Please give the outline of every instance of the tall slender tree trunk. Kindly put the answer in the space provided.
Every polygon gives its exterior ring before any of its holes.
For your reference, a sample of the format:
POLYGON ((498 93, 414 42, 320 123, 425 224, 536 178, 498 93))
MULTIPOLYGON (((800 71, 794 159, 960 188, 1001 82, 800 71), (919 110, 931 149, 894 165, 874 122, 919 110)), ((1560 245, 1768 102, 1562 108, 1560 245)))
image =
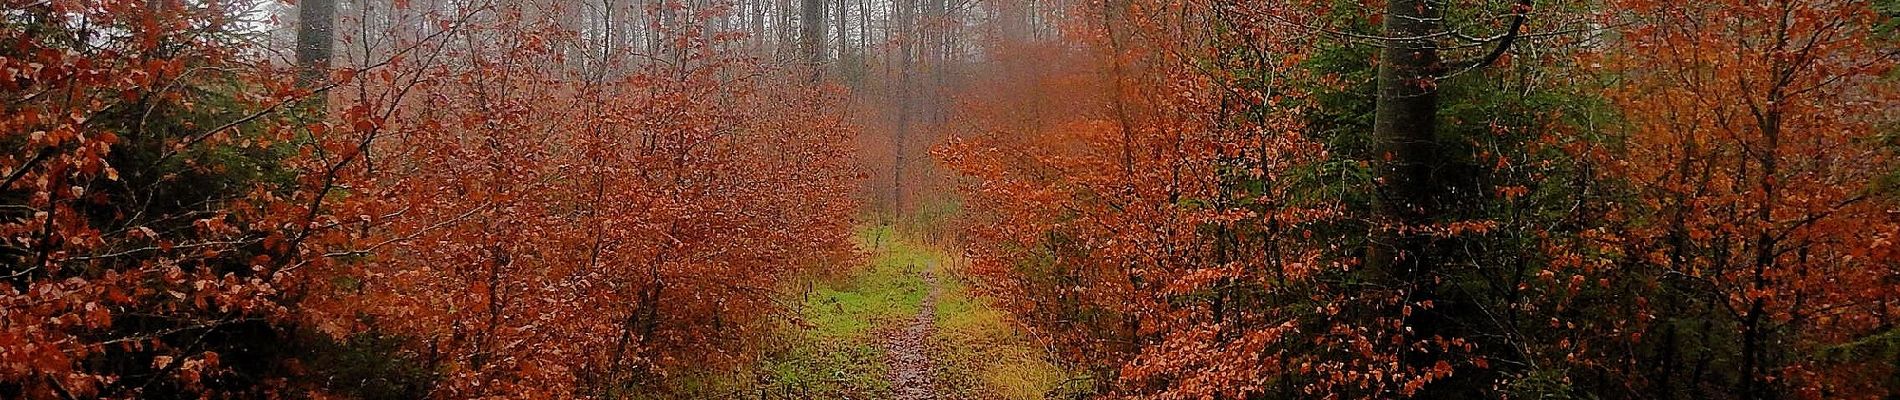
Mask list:
POLYGON ((774 19, 775 42, 773 47, 774 55, 779 61, 787 60, 796 55, 788 55, 788 52, 796 52, 803 49, 797 48, 798 43, 795 39, 796 32, 792 28, 792 22, 798 10, 794 10, 793 0, 775 0, 778 11, 774 19))
POLYGON ((834 56, 839 74, 849 80, 853 80, 853 73, 847 69, 851 66, 851 55, 849 47, 851 38, 849 30, 850 22, 848 4, 846 0, 837 0, 834 4, 836 21, 836 52, 834 56))
POLYGON ((858 34, 858 38, 856 52, 859 58, 858 62, 861 68, 860 74, 869 75, 867 58, 869 58, 868 45, 871 41, 869 25, 871 10, 868 0, 860 0, 858 4, 859 17, 858 34))
POLYGON ((914 17, 915 7, 914 0, 895 0, 896 12, 895 30, 898 34, 896 54, 897 59, 896 100, 898 108, 892 139, 893 165, 891 202, 894 216, 901 217, 905 210, 905 179, 907 143, 912 109, 911 99, 912 87, 911 77, 913 66, 912 51, 914 47, 916 26, 914 17))
POLYGON ((949 37, 950 33, 949 2, 945 0, 927 0, 927 22, 923 28, 926 32, 928 51, 928 71, 929 87, 927 108, 928 124, 941 124, 945 117, 945 88, 947 84, 947 67, 949 63, 949 37))

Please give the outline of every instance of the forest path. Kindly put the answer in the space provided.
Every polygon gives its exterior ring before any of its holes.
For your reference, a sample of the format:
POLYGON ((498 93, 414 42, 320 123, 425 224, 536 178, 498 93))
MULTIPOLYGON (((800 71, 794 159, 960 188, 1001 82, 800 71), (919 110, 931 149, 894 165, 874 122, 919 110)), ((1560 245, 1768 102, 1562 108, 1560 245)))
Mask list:
POLYGON ((917 313, 903 326, 895 328, 884 344, 894 400, 933 400, 939 398, 934 378, 935 370, 930 349, 930 341, 936 330, 937 319, 935 302, 942 290, 936 277, 937 261, 933 259, 926 262, 922 269, 912 272, 919 275, 928 292, 921 300, 917 313))
POLYGON ((790 294, 800 301, 798 323, 787 327, 775 341, 782 343, 757 366, 755 376, 791 395, 770 399, 1041 400, 1053 392, 1062 398, 1064 383, 1077 376, 1051 363, 1051 355, 1014 324, 1007 314, 989 305, 994 301, 971 287, 962 248, 953 243, 933 243, 924 235, 903 235, 889 225, 860 225, 855 239, 866 259, 838 275, 814 281, 804 293, 790 294))

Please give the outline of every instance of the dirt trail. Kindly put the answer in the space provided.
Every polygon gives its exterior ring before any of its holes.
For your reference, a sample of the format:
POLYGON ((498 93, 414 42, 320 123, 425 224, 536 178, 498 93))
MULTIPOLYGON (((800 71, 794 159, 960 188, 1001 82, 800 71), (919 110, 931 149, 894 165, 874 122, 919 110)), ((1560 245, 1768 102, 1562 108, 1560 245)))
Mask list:
POLYGON ((940 289, 934 271, 935 264, 931 262, 920 273, 929 291, 921 301, 917 315, 904 326, 892 330, 885 344, 893 398, 899 400, 933 400, 938 398, 933 377, 934 366, 929 355, 929 341, 935 330, 935 301, 940 289))

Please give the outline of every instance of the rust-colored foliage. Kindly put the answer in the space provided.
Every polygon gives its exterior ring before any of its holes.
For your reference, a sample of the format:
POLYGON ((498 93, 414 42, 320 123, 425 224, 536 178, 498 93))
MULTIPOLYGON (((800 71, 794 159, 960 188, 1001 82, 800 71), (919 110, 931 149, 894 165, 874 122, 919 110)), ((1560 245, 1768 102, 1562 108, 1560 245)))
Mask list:
MULTIPOLYGON (((292 89, 290 75, 232 38, 259 34, 232 25, 253 6, 141 0, 117 2, 6 2, 0 86, 6 93, 0 140, 13 148, 0 163, 6 176, 0 233, 6 287, 0 289, 0 396, 38 398, 349 395, 355 383, 316 379, 341 366, 303 363, 300 347, 325 335, 340 343, 365 335, 394 338, 402 347, 389 357, 424 372, 430 398, 569 397, 635 390, 682 366, 729 366, 743 362, 787 279, 849 261, 850 189, 856 174, 838 93, 781 78, 797 75, 743 56, 731 32, 707 32, 703 24, 669 24, 665 60, 572 52, 590 45, 561 2, 395 4, 342 43, 365 43, 314 88, 292 89), (328 109, 308 109, 302 100, 325 97, 328 109)), ((729 10, 667 4, 643 12, 690 13, 701 21, 729 10)))
MULTIPOLYGON (((489 9, 458 10, 469 18, 428 51, 441 62, 409 58, 395 72, 363 80, 368 89, 403 88, 399 98, 363 98, 355 103, 390 110, 369 125, 383 135, 352 194, 361 207, 336 223, 364 228, 330 251, 361 255, 324 273, 336 297, 311 304, 319 329, 339 336, 367 330, 404 337, 426 369, 440 371, 434 396, 448 398, 500 396, 559 397, 633 390, 683 366, 728 366, 750 359, 764 317, 779 307, 774 302, 786 279, 849 260, 851 248, 845 237, 854 204, 849 189, 855 172, 847 146, 851 130, 835 110, 836 95, 779 80, 773 72, 734 52, 730 37, 695 23, 672 27, 668 62, 621 65, 561 61, 558 50, 589 44, 563 18, 570 9, 557 2, 520 2, 489 9), (491 44, 470 49, 454 43, 480 37, 491 44)), ((681 9, 706 18, 723 10, 681 9)))
MULTIPOLYGON (((1872 32, 1878 17, 1865 1, 1700 2, 1691 4, 1624 0, 1613 4, 1633 20, 1619 47, 1605 52, 1603 60, 1621 79, 1609 95, 1629 123, 1624 141, 1597 154, 1615 175, 1634 183, 1638 196, 1623 217, 1638 221, 1624 235, 1631 257, 1660 268, 1660 285, 1680 285, 1708 300, 1693 311, 1716 322, 1713 344, 1736 349, 1730 371, 1719 372, 1733 382, 1680 377, 1699 387, 1729 385, 1741 397, 1760 396, 1749 392, 1792 393, 1804 398, 1870 397, 1887 390, 1879 382, 1892 374, 1892 360, 1823 357, 1834 347, 1892 330, 1900 289, 1892 242, 1900 230, 1886 177, 1894 172, 1893 149, 1882 144, 1892 135, 1893 111, 1900 94, 1889 75, 1896 61, 1890 47, 1872 32)), ((1641 319, 1676 320, 1677 316, 1644 314, 1641 319)), ((1678 372, 1664 371, 1652 379, 1667 380, 1678 372)))
POLYGON ((1354 74, 1338 71, 1340 47, 1412 40, 1346 31, 1331 5, 1188 1, 1093 4, 1066 12, 1064 43, 1002 45, 996 76, 973 91, 960 111, 971 127, 937 151, 964 179, 974 260, 989 292, 1091 374, 1102 393, 1135 398, 1343 398, 1582 395, 1616 398, 1691 397, 1870 397, 1890 390, 1895 281, 1891 135, 1895 102, 1892 43, 1876 34, 1881 19, 1867 2, 1615 2, 1598 11, 1568 3, 1509 8, 1532 16, 1527 29, 1548 29, 1491 59, 1504 71, 1455 70, 1430 85, 1453 92, 1442 109, 1435 175, 1450 206, 1426 223, 1397 227, 1363 202, 1368 188, 1386 184, 1365 171, 1393 156, 1357 149, 1348 114, 1320 92, 1351 92, 1354 74), (1428 274, 1368 269, 1363 246, 1383 229, 1423 237, 1428 274), (1523 80, 1521 94, 1470 94, 1473 79, 1523 80), (1579 105, 1520 111, 1510 108, 1551 102, 1529 98, 1547 92, 1571 95, 1579 105), (1612 83, 1600 106, 1590 104, 1597 79, 1612 83))
POLYGON ((8 149, 0 159, 0 278, 0 395, 31 398, 137 397, 162 393, 255 394, 281 386, 271 352, 246 345, 288 318, 286 293, 298 287, 288 268, 282 226, 302 226, 304 214, 252 212, 305 198, 302 191, 280 191, 257 177, 272 174, 271 152, 290 136, 291 124, 264 116, 301 96, 275 82, 273 71, 244 66, 254 60, 230 42, 237 5, 141 0, 137 1, 6 1, 0 25, 0 90, 0 143, 8 149))
POLYGON ((964 111, 976 127, 938 150, 944 161, 971 180, 965 194, 975 240, 970 251, 989 288, 1034 329, 1092 368, 1099 388, 1134 397, 1205 398, 1267 392, 1314 393, 1325 387, 1295 387, 1280 376, 1335 373, 1343 381, 1382 385, 1402 379, 1396 376, 1374 378, 1357 371, 1387 363, 1392 355, 1374 352, 1367 332, 1342 324, 1332 331, 1319 323, 1338 308, 1278 308, 1265 306, 1284 299, 1329 295, 1305 289, 1320 270, 1345 267, 1321 257, 1328 248, 1296 244, 1313 239, 1311 229, 1341 217, 1336 202, 1302 196, 1297 176, 1327 154, 1322 145, 1305 137, 1298 112, 1253 113, 1303 95, 1292 83, 1306 76, 1296 68, 1302 38, 1271 39, 1235 34, 1208 36, 1185 21, 1236 15, 1196 11, 1191 4, 1167 3, 1156 9, 1132 8, 1127 16, 1082 13, 1068 26, 1072 37, 1091 51, 1072 51, 1058 45, 1003 46, 1002 75, 976 90, 964 111), (1267 59, 1237 59, 1208 68, 1195 60, 1215 54, 1202 43, 1219 43, 1276 52, 1267 59), (1352 353, 1351 362, 1320 361, 1314 353, 1352 353), (1031 69, 1022 65, 1061 65, 1070 67, 1031 69))
POLYGON ((948 209, 962 225, 973 283, 1109 398, 1181 399, 1478 397, 1689 398, 1879 398, 1900 391, 1900 192, 1894 2, 1849 0, 1256 2, 1212 0, 1066 2, 832 1, 724 1, 394 0, 345 2, 331 32, 308 23, 297 66, 287 65, 279 2, 152 0, 0 0, 0 398, 662 398, 673 377, 752 367, 799 281, 856 261, 848 235, 861 196, 879 200, 899 226, 934 229, 948 209), (915 148, 936 140, 933 166, 915 148))

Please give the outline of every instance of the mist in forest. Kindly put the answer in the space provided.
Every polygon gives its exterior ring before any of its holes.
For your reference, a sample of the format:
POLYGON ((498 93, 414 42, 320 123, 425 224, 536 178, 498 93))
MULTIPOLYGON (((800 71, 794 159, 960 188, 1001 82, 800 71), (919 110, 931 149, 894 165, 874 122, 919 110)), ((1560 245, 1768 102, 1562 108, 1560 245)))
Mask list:
POLYGON ((1900 395, 1900 0, 1364 0, 0 0, 0 252, 0 399, 290 398, 295 399, 1354 399, 1583 398, 1612 399, 1881 399, 1900 395))

